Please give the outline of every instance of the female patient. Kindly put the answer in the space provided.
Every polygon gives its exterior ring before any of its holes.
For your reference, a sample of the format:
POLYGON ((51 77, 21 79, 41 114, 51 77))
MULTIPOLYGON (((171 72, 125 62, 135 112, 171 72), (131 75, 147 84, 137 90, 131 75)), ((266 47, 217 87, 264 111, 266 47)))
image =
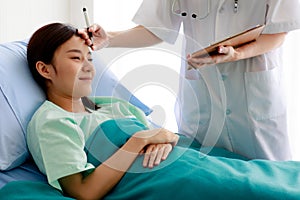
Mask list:
POLYGON ((41 171, 46 174, 50 185, 77 199, 99 199, 104 197, 108 199, 227 199, 297 199, 300 195, 300 174, 299 169, 300 163, 294 162, 278 162, 254 160, 250 161, 245 161, 225 151, 217 150, 216 156, 204 156, 198 150, 176 146, 179 136, 164 129, 152 129, 148 130, 147 121, 141 110, 126 102, 115 98, 101 97, 87 98, 91 91, 91 84, 94 74, 91 52, 85 42, 77 33, 76 29, 68 25, 57 23, 52 23, 38 29, 31 38, 28 45, 27 57, 29 66, 35 80, 45 91, 47 99, 36 112, 28 125, 27 140, 29 149, 36 163, 41 171), (97 164, 91 161, 88 154, 85 150, 90 138, 94 138, 95 133, 99 133, 100 138, 97 143, 100 148, 100 154, 107 151, 113 144, 121 148, 116 148, 97 164), (129 135, 124 136, 125 128, 132 131, 129 135), (145 155, 138 155, 145 151, 145 155))
POLYGON ((108 119, 125 117, 137 119, 146 125, 146 121, 141 111, 129 104, 120 100, 105 98, 96 98, 97 106, 85 97, 91 93, 91 85, 94 74, 91 52, 83 39, 77 34, 76 29, 68 25, 54 23, 42 27, 34 33, 29 42, 27 56, 29 66, 35 80, 45 91, 47 99, 34 115, 28 127, 28 146, 40 170, 47 175, 50 184, 55 187, 78 199, 84 198, 93 199, 102 197, 116 185, 141 151, 147 147, 143 166, 153 167, 166 158, 178 139, 177 135, 164 129, 156 129, 137 132, 113 155, 101 165, 96 168, 87 162, 84 149, 85 141, 93 131, 97 125, 108 119), (89 175, 85 177, 83 172, 89 172, 89 175))

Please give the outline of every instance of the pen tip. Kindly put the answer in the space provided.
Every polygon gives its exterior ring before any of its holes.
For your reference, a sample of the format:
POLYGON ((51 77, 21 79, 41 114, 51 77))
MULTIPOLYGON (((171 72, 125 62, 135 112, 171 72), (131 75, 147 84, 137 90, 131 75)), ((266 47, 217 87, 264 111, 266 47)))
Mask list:
POLYGON ((85 6, 83 9, 83 12, 87 11, 86 10, 85 6))

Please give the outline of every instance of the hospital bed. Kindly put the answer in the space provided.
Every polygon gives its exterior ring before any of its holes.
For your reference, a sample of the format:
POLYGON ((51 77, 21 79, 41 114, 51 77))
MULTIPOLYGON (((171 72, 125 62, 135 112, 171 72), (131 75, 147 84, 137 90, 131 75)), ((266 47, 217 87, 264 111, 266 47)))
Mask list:
MULTIPOLYGON (((159 199, 164 198, 181 199, 185 198, 190 199, 300 199, 300 163, 291 161, 279 162, 256 160, 251 161, 241 156, 222 149, 212 148, 208 156, 201 154, 196 150, 201 146, 196 142, 181 136, 178 147, 174 148, 169 160, 153 171, 149 169, 140 169, 137 163, 132 166, 138 168, 138 173, 127 173, 113 191, 107 195, 106 199, 159 199), (197 163, 192 162, 196 157, 197 163)), ((31 77, 26 60, 26 50, 27 40, 0 44, 0 106, 1 110, 0 123, 0 199, 72 199, 63 195, 58 191, 49 186, 45 176, 39 172, 28 151, 25 138, 27 124, 35 110, 46 99, 43 93, 31 77)), ((97 72, 93 83, 93 95, 101 96, 114 96, 127 100, 144 111, 148 116, 152 111, 121 84, 111 71, 106 68, 99 57, 94 57, 94 64, 97 72)), ((123 132, 118 129, 111 132, 123 132)), ((125 138, 120 133, 120 140, 125 138)), ((105 124, 112 128, 112 124, 105 124)), ((117 139, 116 143, 122 144, 117 139)))

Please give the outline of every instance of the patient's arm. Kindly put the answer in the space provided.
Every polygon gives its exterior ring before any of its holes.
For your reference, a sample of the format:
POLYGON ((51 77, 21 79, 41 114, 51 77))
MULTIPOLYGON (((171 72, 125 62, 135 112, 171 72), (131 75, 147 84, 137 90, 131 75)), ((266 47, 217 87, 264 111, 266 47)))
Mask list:
POLYGON ((91 174, 84 178, 82 174, 78 173, 64 177, 59 179, 60 184, 66 194, 77 199, 99 199, 105 196, 120 180, 124 174, 132 164, 136 158, 143 148, 150 144, 163 144, 168 143, 174 145, 178 142, 178 135, 164 129, 155 129, 153 130, 147 130, 138 132, 133 135, 121 148, 102 164, 97 167, 91 174))

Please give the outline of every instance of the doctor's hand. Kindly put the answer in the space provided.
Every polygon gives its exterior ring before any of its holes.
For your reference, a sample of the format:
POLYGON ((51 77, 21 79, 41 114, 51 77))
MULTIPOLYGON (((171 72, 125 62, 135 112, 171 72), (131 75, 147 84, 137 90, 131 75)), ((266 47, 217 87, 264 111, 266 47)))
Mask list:
POLYGON ((109 44, 109 39, 108 35, 104 29, 99 25, 98 24, 94 24, 87 29, 79 29, 77 33, 83 38, 88 46, 90 46, 93 51, 101 49, 107 47, 109 44), (92 33, 92 38, 89 37, 88 32, 92 33))
POLYGON ((151 144, 147 146, 139 153, 144 154, 143 167, 153 168, 154 166, 158 166, 161 162, 162 161, 166 160, 169 154, 172 150, 172 145, 170 144, 151 144))
POLYGON ((219 46, 218 49, 218 54, 212 55, 213 56, 197 57, 193 57, 189 54, 187 57, 187 61, 191 68, 198 69, 202 67, 212 65, 221 63, 230 62, 236 61, 237 55, 237 51, 231 46, 219 46))

